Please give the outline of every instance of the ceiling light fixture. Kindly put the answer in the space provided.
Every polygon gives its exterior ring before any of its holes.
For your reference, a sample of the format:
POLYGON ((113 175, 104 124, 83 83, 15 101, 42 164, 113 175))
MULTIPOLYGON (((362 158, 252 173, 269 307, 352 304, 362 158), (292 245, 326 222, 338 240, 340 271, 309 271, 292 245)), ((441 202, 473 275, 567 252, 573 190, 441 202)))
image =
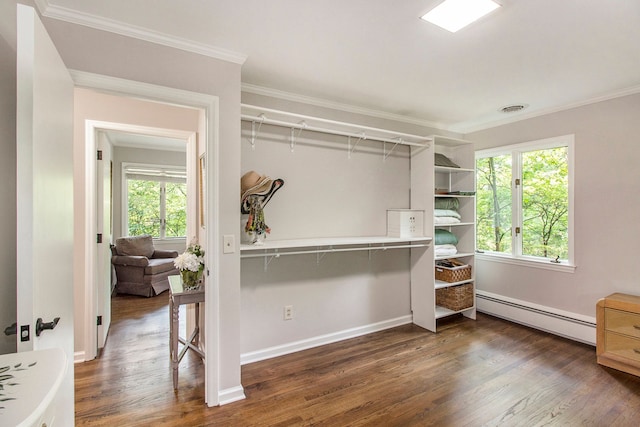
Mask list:
POLYGON ((455 32, 466 26, 501 6, 491 0, 446 0, 440 4, 429 12, 420 18, 439 26, 451 32, 455 32))
POLYGON ((520 111, 524 109, 529 106, 526 104, 513 104, 515 105, 510 105, 503 107, 498 110, 499 111, 503 113, 510 113, 520 111))

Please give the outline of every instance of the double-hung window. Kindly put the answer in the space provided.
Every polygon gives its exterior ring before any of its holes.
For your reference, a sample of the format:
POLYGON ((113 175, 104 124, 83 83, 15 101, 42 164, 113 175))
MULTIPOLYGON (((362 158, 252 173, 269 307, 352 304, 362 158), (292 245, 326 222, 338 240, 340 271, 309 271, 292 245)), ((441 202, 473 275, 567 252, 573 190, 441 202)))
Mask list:
POLYGON ((126 235, 133 236, 148 234, 157 239, 185 238, 186 234, 186 209, 187 205, 186 168, 177 166, 164 166, 128 163, 123 165, 124 189, 123 193, 124 221, 124 227, 126 235))
POLYGON ((569 135, 485 150, 476 151, 476 247, 479 253, 509 262, 522 263, 560 269, 574 265, 573 254, 573 157, 574 135, 569 135))

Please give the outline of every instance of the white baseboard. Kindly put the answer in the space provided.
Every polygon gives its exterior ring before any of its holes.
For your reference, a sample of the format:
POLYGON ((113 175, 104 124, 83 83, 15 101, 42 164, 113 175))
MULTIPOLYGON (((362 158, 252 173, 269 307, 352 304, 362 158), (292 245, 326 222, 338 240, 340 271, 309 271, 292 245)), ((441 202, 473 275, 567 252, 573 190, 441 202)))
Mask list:
POLYGON ((409 315, 359 327, 349 329, 298 341, 242 354, 241 361, 242 365, 272 358, 287 354, 344 340, 410 323, 412 323, 412 316, 409 315))
POLYGON ((80 363, 85 362, 85 353, 84 351, 74 352, 74 363, 80 363))
POLYGON ((478 290, 476 294, 477 299, 476 304, 478 311, 541 330, 560 336, 595 346, 596 326, 595 318, 532 303, 507 297, 500 295, 478 290))
POLYGON ((242 386, 239 386, 228 389, 220 390, 218 394, 219 398, 219 404, 220 406, 235 402, 246 398, 243 387, 242 386))

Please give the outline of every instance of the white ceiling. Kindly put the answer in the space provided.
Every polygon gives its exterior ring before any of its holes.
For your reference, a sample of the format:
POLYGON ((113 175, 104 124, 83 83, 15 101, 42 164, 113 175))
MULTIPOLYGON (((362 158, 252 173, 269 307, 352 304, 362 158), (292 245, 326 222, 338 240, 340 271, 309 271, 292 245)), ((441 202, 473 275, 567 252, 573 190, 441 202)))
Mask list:
POLYGON ((124 131, 108 130, 102 131, 105 133, 109 141, 113 146, 120 147, 147 149, 155 149, 169 151, 186 152, 187 141, 180 139, 128 132, 124 131))
POLYGON ((406 117, 415 122, 464 133, 474 130, 621 95, 640 92, 640 0, 497 0, 503 7, 457 33, 450 33, 418 18, 442 0, 156 0, 147 2, 126 0, 35 0, 46 16, 171 44, 219 58, 242 63, 243 90, 288 97, 297 96, 331 105, 346 105, 369 111, 406 117), (528 109, 508 115, 497 111, 510 104, 528 104, 528 109))

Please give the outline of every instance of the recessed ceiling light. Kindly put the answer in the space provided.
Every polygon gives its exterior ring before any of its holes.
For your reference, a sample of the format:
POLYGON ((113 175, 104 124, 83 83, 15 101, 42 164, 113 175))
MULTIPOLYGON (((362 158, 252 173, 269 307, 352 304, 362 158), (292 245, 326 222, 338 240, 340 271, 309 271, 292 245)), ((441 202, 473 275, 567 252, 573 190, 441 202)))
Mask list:
POLYGON ((440 4, 429 12, 420 18, 439 26, 451 32, 455 32, 466 26, 499 7, 500 5, 491 0, 446 0, 440 4))
POLYGON ((498 111, 505 113, 510 113, 520 111, 528 107, 528 105, 526 104, 512 104, 514 105, 510 105, 500 108, 498 111))

